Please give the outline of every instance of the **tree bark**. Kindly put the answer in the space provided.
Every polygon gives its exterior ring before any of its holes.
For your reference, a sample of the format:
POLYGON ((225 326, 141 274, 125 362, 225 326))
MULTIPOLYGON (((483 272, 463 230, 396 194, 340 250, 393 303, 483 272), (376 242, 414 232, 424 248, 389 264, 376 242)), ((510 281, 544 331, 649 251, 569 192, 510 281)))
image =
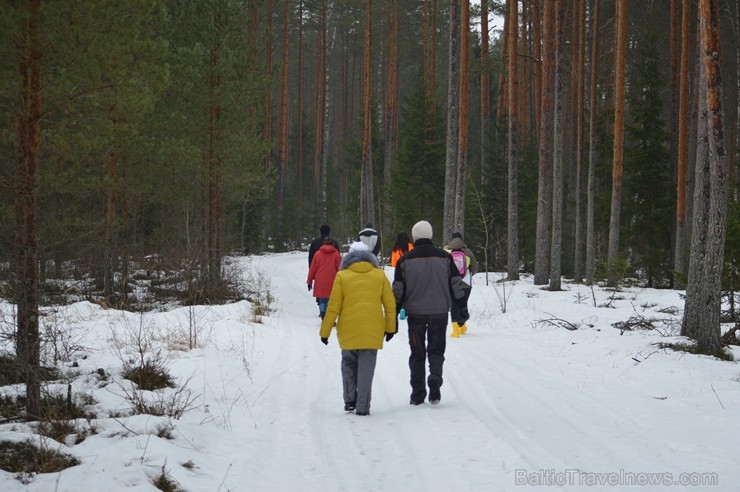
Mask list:
POLYGON ((114 278, 116 251, 116 205, 116 189, 115 184, 117 180, 117 158, 115 149, 110 148, 106 157, 107 165, 106 206, 105 231, 105 246, 103 266, 103 294, 108 305, 111 306, 118 304, 115 298, 115 282, 114 278))
POLYGON ((316 73, 314 103, 314 139, 313 158, 313 195, 315 206, 315 222, 323 221, 326 217, 325 191, 322 177, 324 173, 323 166, 323 147, 325 140, 326 109, 327 99, 327 75, 328 71, 327 62, 327 9, 326 0, 321 0, 319 4, 318 21, 316 41, 316 73))
MULTIPOLYGON (((669 151, 671 182, 674 189, 677 185, 678 156, 679 100, 679 79, 680 57, 678 38, 680 30, 679 21, 679 0, 670 0, 670 7, 669 33, 670 87, 670 114, 669 127, 670 143, 669 151)), ((673 235, 671 245, 671 251, 672 259, 675 269, 676 259, 675 255, 677 231, 675 222, 672 228, 673 235)), ((676 280, 674 277, 673 284, 675 289, 676 280)))
POLYGON ((550 257, 549 290, 554 291, 561 290, 561 267, 563 223, 563 163, 564 157, 563 144, 564 122, 565 116, 564 112, 565 60, 565 6, 563 0, 555 0, 557 13, 556 24, 556 59, 553 135, 554 144, 553 153, 553 165, 552 186, 553 190, 552 207, 552 226, 550 257))
POLYGON ((586 240, 586 257, 585 274, 587 284, 592 286, 595 266, 595 208, 597 152, 597 110, 598 54, 600 0, 594 0, 591 51, 590 93, 589 100, 590 107, 589 120, 589 160, 587 184, 586 240))
POLYGON ((507 227, 507 280, 519 280, 518 222, 518 171, 520 164, 520 137, 518 117, 518 105, 517 96, 519 95, 517 74, 518 56, 518 0, 508 0, 508 23, 509 27, 507 43, 509 56, 507 65, 508 73, 508 200, 507 227))
POLYGON ((285 196, 288 185, 288 171, 287 167, 288 151, 288 80, 289 58, 289 44, 290 0, 284 0, 282 47, 280 83, 280 96, 278 142, 278 181, 276 202, 275 206, 276 212, 276 234, 280 242, 278 251, 282 251, 282 246, 286 237, 286 233, 283 229, 285 220, 284 214, 285 196))
POLYGON ((437 24, 438 10, 438 0, 432 0, 431 25, 431 68, 430 93, 435 101, 437 96, 436 94, 437 66, 438 32, 437 24))
POLYGON ((616 0, 616 30, 615 85, 615 106, 612 184, 611 213, 610 217, 608 259, 609 265, 609 271, 607 284, 611 287, 617 287, 618 278, 617 265, 619 254, 619 242, 622 190, 623 161, 624 141, 624 107, 626 60, 627 0, 616 0))
POLYGON ((674 265, 674 270, 679 274, 674 276, 673 288, 681 290, 686 287, 684 280, 687 273, 686 268, 687 242, 688 238, 685 225, 686 217, 686 205, 688 153, 688 141, 689 101, 688 96, 689 90, 689 64, 690 18, 691 0, 683 0, 681 23, 681 47, 678 106, 678 126, 676 188, 677 195, 676 202, 676 215, 674 265))
POLYGON ((481 104, 480 122, 481 128, 480 157, 481 179, 483 193, 488 194, 488 189, 489 173, 488 169, 490 132, 490 77, 489 48, 490 44, 489 27, 489 17, 488 0, 481 0, 481 71, 480 80, 481 90, 480 94, 481 104))
POLYGON ((364 119, 362 153, 362 161, 361 165, 362 171, 360 190, 361 197, 360 204, 360 217, 363 224, 367 222, 375 222, 374 201, 374 182, 372 164, 372 135, 371 131, 372 103, 372 0, 366 0, 366 17, 364 41, 364 78, 363 93, 364 119))
POLYGON ((15 208, 16 222, 15 239, 17 247, 17 324, 17 357, 25 376, 26 390, 26 412, 31 419, 38 418, 41 413, 40 386, 40 354, 38 288, 37 198, 38 190, 37 176, 39 151, 41 139, 41 54, 39 46, 39 23, 41 15, 41 0, 26 0, 20 5, 24 20, 19 48, 20 53, 19 68, 23 84, 21 95, 22 109, 17 121, 17 185, 15 191, 15 208))
POLYGON ((555 1, 545 2, 543 40, 542 84, 542 106, 541 125, 539 139, 539 163, 537 220, 534 285, 540 285, 547 284, 549 280, 552 209, 552 171, 553 117, 555 38, 555 1))
POLYGON ((535 122, 534 129, 539 147, 539 136, 541 128, 542 108, 542 88, 543 78, 542 71, 543 67, 542 52, 542 26, 540 7, 540 1, 532 1, 533 43, 533 50, 535 62, 534 77, 535 109, 534 108, 535 122))
MULTIPOLYGON (((220 67, 220 41, 216 35, 211 40, 209 66, 209 102, 207 156, 207 194, 208 198, 206 219, 206 267, 207 271, 206 294, 209 298, 214 300, 220 296, 221 286, 221 261, 222 261, 220 220, 221 216, 221 159, 218 148, 220 137, 218 128, 221 116, 221 108, 218 93, 221 84, 220 67)), ((216 33, 220 33, 221 23, 221 13, 217 11, 214 14, 214 24, 216 33)), ((266 95, 266 105, 270 98, 266 95)), ((269 125, 265 128, 270 131, 269 125)))
POLYGON ((455 219, 455 202, 457 178, 458 171, 457 166, 459 135, 459 62, 458 35, 459 19, 459 0, 450 0, 449 18, 449 27, 450 31, 449 42, 448 96, 445 183, 443 214, 442 242, 452 235, 455 219))
POLYGON ((703 160, 697 161, 694 216, 692 226, 692 241, 682 334, 696 339, 699 351, 717 356, 722 350, 720 341, 721 281, 724 258, 726 227, 728 180, 727 158, 724 141, 722 102, 722 82, 720 66, 719 0, 700 0, 699 16, 700 22, 700 38, 704 78, 700 90, 706 105, 706 123, 707 151, 703 160))
MULTIPOLYGON (((264 91, 263 104, 264 111, 263 130, 263 141, 268 144, 269 151, 265 153, 265 161, 264 165, 266 170, 271 170, 272 152, 272 89, 271 84, 268 84, 264 91)), ((266 23, 265 61, 265 74, 272 74, 272 1, 267 2, 266 23)))
POLYGON ((735 7, 735 39, 736 61, 736 104, 735 135, 734 162, 730 168, 730 181, 735 184, 732 191, 732 195, 733 201, 737 202, 740 198, 740 180, 737 179, 740 172, 740 79, 740 0, 736 0, 735 7))
MULTIPOLYGON (((498 124, 503 121, 505 111, 507 107, 508 95, 508 88, 507 71, 502 69, 499 74, 498 92, 496 110, 496 123, 498 124)), ((507 63, 508 56, 508 43, 506 40, 508 39, 509 25, 508 15, 504 15, 504 24, 502 34, 502 65, 507 63)))
MULTIPOLYGON (((467 157, 469 145, 468 141, 469 127, 469 78, 470 10, 470 0, 461 0, 460 45, 460 106, 458 127, 459 131, 456 184, 455 191, 455 212, 453 230, 464 234, 465 224, 465 194, 467 170, 467 157)), ((444 241, 448 241, 451 236, 444 236, 444 241)))
POLYGON ((431 100, 433 94, 432 89, 432 81, 433 77, 432 70, 430 31, 430 6, 429 8, 430 0, 424 0, 422 26, 422 45, 423 49, 422 54, 423 77, 426 99, 431 100))
POLYGON ((740 183, 737 176, 740 172, 740 79, 740 0, 736 0, 735 5, 735 21, 734 25, 735 37, 735 50, 736 58, 735 62, 736 68, 736 103, 735 134, 735 146, 733 154, 735 160, 730 159, 731 163, 730 170, 730 182, 735 184, 732 190, 732 198, 735 203, 740 199, 740 183))
POLYGON ((297 86, 297 100, 296 131, 297 145, 296 160, 298 183, 297 189, 303 192, 303 122, 303 0, 299 0, 298 23, 298 63, 297 86))
POLYGON ((529 14, 530 16, 529 2, 523 1, 521 9, 521 33, 518 37, 517 60, 517 67, 518 71, 517 76, 518 80, 515 85, 518 91, 516 98, 518 106, 517 113, 518 117, 519 137, 519 143, 520 149, 526 148, 529 134, 528 129, 528 125, 529 113, 528 115, 530 89, 528 86, 529 76, 528 71, 529 64, 532 56, 529 49, 530 43, 529 14))
POLYGON ((575 209, 574 256, 574 282, 583 283, 583 269, 585 241, 584 232, 584 178, 583 174, 584 166, 585 124, 584 102, 585 94, 585 54, 586 50, 585 41, 585 0, 576 0, 576 44, 577 51, 576 55, 577 63, 573 74, 576 79, 576 146, 575 150, 576 172, 575 209))
POLYGON ((384 123, 384 170, 383 179, 386 196, 382 199, 384 224, 384 237, 391 237, 392 231, 389 227, 394 226, 389 220, 392 213, 392 203, 389 194, 392 172, 395 168, 397 150, 399 113, 398 109, 399 95, 399 54, 398 45, 399 23, 399 9, 398 0, 386 0, 388 27, 386 58, 386 77, 384 123))

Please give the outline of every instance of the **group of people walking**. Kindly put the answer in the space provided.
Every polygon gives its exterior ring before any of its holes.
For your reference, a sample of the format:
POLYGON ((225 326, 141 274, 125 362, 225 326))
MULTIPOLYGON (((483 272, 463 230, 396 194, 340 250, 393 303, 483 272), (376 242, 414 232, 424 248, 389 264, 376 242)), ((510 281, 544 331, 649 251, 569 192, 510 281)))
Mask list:
POLYGON ((453 338, 466 332, 465 324, 469 317, 467 305, 471 287, 464 279, 477 273, 477 263, 472 252, 465 255, 467 249, 459 233, 454 234, 446 248, 435 247, 432 241, 433 229, 428 221, 420 221, 413 226, 410 239, 406 233, 400 233, 391 255, 391 264, 395 268, 391 284, 377 260, 380 247, 377 233, 369 222, 358 235, 357 240, 350 245, 349 252, 342 257, 337 244, 330 236, 330 226, 320 226, 321 236, 311 243, 309 250, 308 290, 316 297, 321 318, 320 339, 326 345, 332 330, 336 326, 339 345, 342 350, 341 365, 345 411, 353 411, 358 415, 369 415, 372 385, 378 350, 398 332, 399 318, 407 320, 410 351, 409 363, 411 391, 410 405, 421 405, 426 399, 435 406, 441 399, 448 313, 452 312, 453 338), (465 257, 455 259, 456 251, 462 251, 465 257))

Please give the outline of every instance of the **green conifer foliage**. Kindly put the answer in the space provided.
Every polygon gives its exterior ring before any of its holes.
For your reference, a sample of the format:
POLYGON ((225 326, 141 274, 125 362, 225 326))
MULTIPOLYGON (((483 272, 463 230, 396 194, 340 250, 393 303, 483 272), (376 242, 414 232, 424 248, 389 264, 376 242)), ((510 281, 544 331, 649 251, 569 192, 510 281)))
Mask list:
POLYGON ((671 228, 673 213, 673 203, 670 185, 669 152, 667 134, 665 130, 664 102, 662 96, 665 91, 665 78, 661 72, 662 64, 656 46, 656 36, 652 32, 647 34, 636 52, 630 84, 628 121, 627 126, 629 146, 626 150, 625 171, 625 198, 622 225, 624 232, 620 249, 628 255, 632 264, 647 281, 649 286, 668 286, 670 279, 671 257, 671 228))
POLYGON ((400 145, 397 171, 392 176, 392 195, 395 208, 394 231, 410 231, 413 224, 422 219, 428 220, 441 231, 443 203, 445 153, 443 124, 435 115, 431 102, 425 99, 423 86, 418 85, 411 97, 407 99, 403 107, 400 145))

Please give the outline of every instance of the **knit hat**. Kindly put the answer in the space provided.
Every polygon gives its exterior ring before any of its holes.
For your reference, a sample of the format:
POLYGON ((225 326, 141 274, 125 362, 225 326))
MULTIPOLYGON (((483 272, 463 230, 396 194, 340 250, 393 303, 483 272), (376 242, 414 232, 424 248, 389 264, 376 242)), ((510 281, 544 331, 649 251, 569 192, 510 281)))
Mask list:
POLYGON ((320 232, 322 236, 329 236, 330 234, 330 226, 324 224, 320 226, 320 232))
POLYGON ((415 241, 419 239, 429 239, 431 240, 433 236, 433 232, 431 224, 428 222, 423 220, 418 222, 413 226, 412 231, 412 236, 415 241))
POLYGON ((452 239, 457 238, 462 239, 462 234, 459 232, 454 232, 451 237, 452 239))
POLYGON ((359 242, 353 242, 350 246, 350 251, 369 251, 369 250, 366 244, 358 241, 359 242))

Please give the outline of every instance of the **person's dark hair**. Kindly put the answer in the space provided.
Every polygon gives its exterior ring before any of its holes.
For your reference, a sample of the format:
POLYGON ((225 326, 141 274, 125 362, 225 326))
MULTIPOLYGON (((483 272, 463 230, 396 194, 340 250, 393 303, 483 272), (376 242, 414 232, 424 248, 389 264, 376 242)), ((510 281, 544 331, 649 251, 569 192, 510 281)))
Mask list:
POLYGON ((458 238, 462 240, 463 237, 461 233, 459 232, 454 232, 451 237, 453 238, 451 239, 458 238))
POLYGON ((393 250, 400 250, 404 252, 404 253, 408 252, 409 248, 409 243, 411 242, 409 236, 406 232, 400 232, 397 237, 393 250))
POLYGON ((325 224, 320 226, 320 232, 322 236, 329 236, 331 231, 330 226, 329 226, 325 224))

